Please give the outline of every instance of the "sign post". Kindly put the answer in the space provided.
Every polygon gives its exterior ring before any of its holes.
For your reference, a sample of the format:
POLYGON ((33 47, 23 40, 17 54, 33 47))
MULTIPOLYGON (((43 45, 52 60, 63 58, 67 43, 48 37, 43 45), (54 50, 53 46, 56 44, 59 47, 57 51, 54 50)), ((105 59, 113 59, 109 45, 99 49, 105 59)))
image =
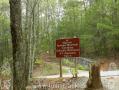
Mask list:
POLYGON ((78 74, 77 69, 77 61, 75 57, 75 77, 77 78, 78 77, 77 72, 78 74))
POLYGON ((60 58, 60 77, 62 77, 62 62, 61 58, 72 57, 79 57, 80 55, 80 51, 79 42, 80 42, 79 38, 69 38, 67 39, 62 39, 56 40, 56 57, 59 58, 60 58))
POLYGON ((62 62, 61 57, 59 61, 60 63, 60 77, 62 77, 62 62))

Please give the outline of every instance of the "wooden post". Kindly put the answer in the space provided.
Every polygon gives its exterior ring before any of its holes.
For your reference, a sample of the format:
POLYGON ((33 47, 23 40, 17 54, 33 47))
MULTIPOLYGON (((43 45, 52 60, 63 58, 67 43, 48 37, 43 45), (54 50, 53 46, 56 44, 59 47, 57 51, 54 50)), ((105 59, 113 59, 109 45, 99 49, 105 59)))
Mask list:
POLYGON ((77 61, 75 57, 75 78, 77 78, 78 77, 77 72, 77 61))
POLYGON ((62 62, 61 57, 59 61, 60 61, 60 77, 62 77, 62 62))

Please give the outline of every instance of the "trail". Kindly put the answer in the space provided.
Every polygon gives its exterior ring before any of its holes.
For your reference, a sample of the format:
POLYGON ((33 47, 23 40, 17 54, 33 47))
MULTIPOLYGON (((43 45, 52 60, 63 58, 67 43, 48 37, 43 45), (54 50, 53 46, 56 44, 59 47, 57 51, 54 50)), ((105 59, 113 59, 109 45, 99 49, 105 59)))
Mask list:
MULTIPOLYGON (((101 77, 110 77, 119 76, 119 70, 115 71, 101 71, 101 77)), ((89 77, 89 72, 88 71, 78 70, 78 76, 80 77, 84 77, 82 76, 86 77, 89 77)), ((41 76, 35 78, 59 78, 59 75, 51 75, 47 76, 41 76)), ((69 73, 65 74, 63 74, 63 77, 72 77, 72 75, 70 71, 69 73)))

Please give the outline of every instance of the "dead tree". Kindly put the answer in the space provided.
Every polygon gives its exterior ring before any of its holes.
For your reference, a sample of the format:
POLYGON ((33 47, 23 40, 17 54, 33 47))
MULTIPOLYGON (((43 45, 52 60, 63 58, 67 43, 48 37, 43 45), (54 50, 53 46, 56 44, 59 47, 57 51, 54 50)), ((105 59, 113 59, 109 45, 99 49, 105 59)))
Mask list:
POLYGON ((85 90, 103 90, 103 87, 100 76, 100 65, 98 64, 93 64, 92 63, 91 68, 89 72, 89 79, 87 83, 87 86, 85 90))

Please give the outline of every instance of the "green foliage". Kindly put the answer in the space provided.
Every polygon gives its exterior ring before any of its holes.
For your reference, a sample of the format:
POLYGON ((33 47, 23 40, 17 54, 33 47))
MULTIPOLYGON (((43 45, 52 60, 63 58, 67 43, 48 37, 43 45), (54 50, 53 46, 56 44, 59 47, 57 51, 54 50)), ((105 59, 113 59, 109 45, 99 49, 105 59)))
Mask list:
POLYGON ((0 0, 0 4, 3 3, 8 3, 10 1, 6 0, 0 0))
POLYGON ((67 59, 63 59, 62 61, 63 65, 69 66, 73 66, 74 64, 74 63, 67 59))
MULTIPOLYGON (((63 59, 62 62, 64 66, 72 67, 73 69, 74 65, 74 62, 71 62, 71 61, 67 59, 63 59)), ((79 64, 77 64, 77 70, 85 70, 87 69, 83 66, 79 64)))
POLYGON ((64 37, 62 38, 69 37, 79 37, 81 42, 79 43, 81 43, 80 48, 81 46, 81 55, 84 56, 97 56, 95 57, 105 56, 109 55, 111 48, 115 51, 111 52, 114 53, 118 52, 119 47, 118 49, 119 29, 119 8, 118 8, 119 3, 118 1, 112 2, 112 0, 107 0, 93 1, 93 3, 90 3, 90 6, 85 6, 83 10, 82 8, 84 4, 79 2, 77 4, 78 0, 69 0, 64 7, 64 14, 61 21, 59 22, 58 29, 58 36, 59 38, 64 37))
POLYGON ((9 12, 9 1, 7 0, 0 0, 0 66, 1 70, 0 71, 0 75, 2 75, 4 77, 9 77, 11 73, 10 67, 9 63, 12 55, 10 54, 12 53, 11 46, 11 42, 10 27, 9 12))
POLYGON ((6 58, 2 61, 4 61, 1 67, 0 68, 1 68, 0 72, 0 76, 2 76, 4 78, 10 78, 11 74, 11 69, 9 61, 11 61, 7 59, 9 58, 6 58))
POLYGON ((43 69, 43 73, 40 74, 44 76, 45 74, 46 76, 49 75, 54 75, 59 74, 59 67, 54 63, 50 63, 52 64, 48 63, 50 64, 45 63, 43 69))
POLYGON ((44 64, 44 61, 40 58, 41 59, 36 59, 34 64, 39 64, 40 65, 44 64))
POLYGON ((77 69, 73 68, 70 68, 71 73, 73 76, 74 78, 75 74, 77 74, 77 69))
POLYGON ((79 70, 87 70, 84 66, 80 65, 78 65, 77 68, 79 70))

